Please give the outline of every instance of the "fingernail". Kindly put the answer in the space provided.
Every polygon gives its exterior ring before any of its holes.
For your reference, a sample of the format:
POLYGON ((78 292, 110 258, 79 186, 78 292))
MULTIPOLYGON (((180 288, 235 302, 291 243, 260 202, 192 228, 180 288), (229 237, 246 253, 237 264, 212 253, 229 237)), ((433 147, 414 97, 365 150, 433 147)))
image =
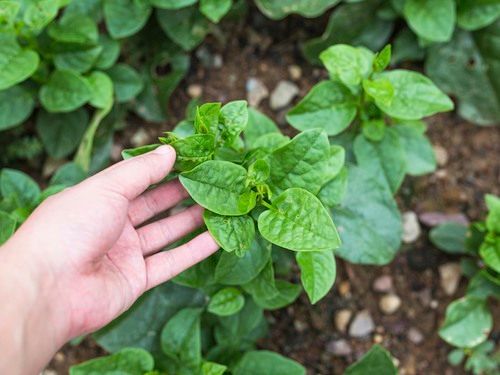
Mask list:
POLYGON ((175 151, 171 146, 167 145, 162 145, 154 150, 153 153, 160 154, 169 154, 173 152, 171 151, 175 151))

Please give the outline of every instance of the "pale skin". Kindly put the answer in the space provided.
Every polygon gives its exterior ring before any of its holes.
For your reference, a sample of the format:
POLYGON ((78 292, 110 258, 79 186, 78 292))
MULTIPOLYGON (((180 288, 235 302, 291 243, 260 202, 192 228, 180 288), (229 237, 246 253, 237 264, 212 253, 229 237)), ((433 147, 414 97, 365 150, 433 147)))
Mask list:
POLYGON ((169 146, 164 146, 147 154, 118 163, 77 185, 51 197, 41 204, 10 240, 0 248, 0 374, 38 374, 58 349, 70 339, 93 331, 105 325, 125 311, 146 291, 166 281, 217 251, 219 247, 207 231, 183 245, 171 250, 160 251, 170 244, 203 225, 202 207, 194 206, 172 216, 152 221, 159 214, 176 205, 188 196, 177 179, 149 190, 150 185, 158 184, 169 172, 175 161, 175 150, 169 146))

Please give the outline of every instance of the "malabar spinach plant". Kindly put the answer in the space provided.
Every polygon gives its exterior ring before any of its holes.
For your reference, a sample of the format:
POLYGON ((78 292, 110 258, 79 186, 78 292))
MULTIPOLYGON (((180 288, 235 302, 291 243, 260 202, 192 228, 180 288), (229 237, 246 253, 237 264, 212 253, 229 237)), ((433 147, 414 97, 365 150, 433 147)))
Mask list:
POLYGON ((453 302, 447 307, 445 319, 439 330, 440 337, 451 345, 457 347, 449 355, 449 362, 457 366, 465 360, 465 369, 476 374, 496 374, 500 369, 500 353, 493 340, 487 340, 493 326, 493 317, 488 307, 488 299, 500 299, 500 198, 488 194, 485 199, 489 211, 485 221, 475 222, 468 227, 454 223, 445 223, 431 230, 430 239, 440 249, 448 253, 462 255, 462 272, 470 279, 465 296, 453 302))
POLYGON ((340 44, 329 47, 319 55, 329 74, 329 79, 319 82, 310 91, 287 115, 288 122, 297 129, 304 131, 311 128, 321 128, 329 135, 331 144, 342 144, 346 151, 347 166, 336 179, 323 186, 319 194, 320 199, 331 208, 340 231, 342 244, 336 253, 350 262, 370 264, 384 264, 391 261, 399 248, 401 240, 401 218, 393 196, 399 189, 406 175, 417 176, 432 172, 436 167, 434 153, 430 142, 425 135, 426 125, 421 118, 453 109, 453 102, 426 77, 418 72, 401 69, 386 71, 391 59, 391 49, 390 44, 376 54, 365 48, 340 44), (346 191, 345 196, 338 196, 339 191, 346 191))
POLYGON ((303 53, 309 60, 319 64, 319 54, 329 46, 336 43, 344 43, 365 46, 376 51, 391 39, 394 49, 394 65, 409 61, 425 61, 426 72, 441 89, 456 97, 459 103, 458 112, 463 118, 480 125, 500 124, 500 85, 498 67, 500 57, 498 53, 500 26, 500 2, 496 0, 440 0, 436 1, 420 0, 368 0, 341 4, 333 10, 323 36, 306 41, 302 46, 303 53), (400 27, 401 19, 408 26, 400 27))

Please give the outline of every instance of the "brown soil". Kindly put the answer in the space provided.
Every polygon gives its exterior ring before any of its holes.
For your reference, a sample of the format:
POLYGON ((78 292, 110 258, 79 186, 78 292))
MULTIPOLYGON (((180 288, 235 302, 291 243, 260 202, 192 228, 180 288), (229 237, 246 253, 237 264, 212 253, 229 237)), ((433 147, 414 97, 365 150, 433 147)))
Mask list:
MULTIPOLYGON (((432 247, 424 231, 416 243, 405 246, 390 265, 383 267, 366 267, 351 265, 339 260, 336 287, 326 298, 312 307, 305 296, 289 308, 269 314, 270 337, 261 342, 261 346, 296 359, 305 365, 311 374, 341 374, 345 367, 357 359, 376 342, 390 350, 399 363, 401 374, 460 374, 462 370, 448 366, 446 356, 450 349, 436 334, 448 303, 464 294, 465 279, 453 297, 446 296, 440 288, 437 267, 444 262, 457 259, 446 256, 432 247), (347 308, 354 312, 364 309, 369 310, 376 325, 375 333, 366 339, 354 339, 336 330, 333 317, 339 308, 347 308), (383 315, 377 306, 381 295, 372 290, 373 279, 383 274, 392 275, 395 291, 403 300, 402 306, 394 315, 383 315), (352 354, 346 357, 333 356, 326 349, 328 343, 339 338, 345 338, 353 349, 352 354), (425 337, 418 346, 407 339, 408 330, 413 327, 418 329, 425 337)), ((246 98, 245 84, 248 78, 253 77, 261 79, 271 92, 281 79, 291 80, 288 68, 292 63, 301 67, 303 76, 295 82, 300 88, 300 96, 306 94, 310 87, 326 75, 322 70, 312 67, 301 57, 297 42, 306 37, 306 30, 316 30, 316 36, 325 22, 324 17, 319 21, 304 20, 296 16, 278 23, 267 20, 253 11, 244 23, 223 25, 223 34, 228 37, 225 45, 210 37, 204 45, 210 53, 222 55, 223 63, 220 69, 206 68, 194 57, 191 71, 186 80, 174 94, 170 106, 172 117, 168 124, 150 125, 146 128, 152 138, 171 127, 182 117, 188 100, 187 87, 192 84, 200 84, 203 88, 202 101, 223 101, 246 98)), ((452 113, 429 118, 429 134, 434 144, 443 147, 449 155, 449 161, 432 175, 407 180, 399 196, 402 209, 418 212, 435 211, 466 214, 472 220, 481 218, 485 211, 483 197, 485 193, 500 194, 500 127, 481 128, 465 122, 452 113)), ((60 374, 66 373, 69 365, 94 357, 103 353, 92 341, 86 340, 78 347, 67 346, 56 355, 49 368, 60 374)), ((265 99, 259 107, 288 132, 284 119, 285 111, 273 112, 265 99)), ((128 146, 127 141, 138 128, 132 125, 116 138, 117 147, 128 146)), ((500 323, 497 319, 493 337, 500 337, 500 323)), ((500 316, 500 307, 497 303, 494 316, 500 316)))

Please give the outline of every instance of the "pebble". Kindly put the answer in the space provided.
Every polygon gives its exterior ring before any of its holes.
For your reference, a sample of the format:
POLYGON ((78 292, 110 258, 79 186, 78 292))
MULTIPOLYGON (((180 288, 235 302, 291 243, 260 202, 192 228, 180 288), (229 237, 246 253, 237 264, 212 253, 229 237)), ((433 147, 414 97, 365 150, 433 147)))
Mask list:
POLYGON ((430 301, 429 306, 430 308, 435 310, 436 309, 438 308, 439 304, 437 300, 434 299, 430 301))
POLYGON ((449 296, 453 295, 456 291, 458 287, 461 276, 461 268, 459 263, 455 262, 450 262, 439 266, 440 284, 445 293, 449 296))
POLYGON ((412 211, 409 211, 404 213, 402 218, 403 222, 403 230, 402 239, 404 243, 411 243, 416 241, 421 234, 421 230, 419 222, 416 213, 412 211))
POLYGON ((377 292, 384 293, 390 292, 393 288, 393 286, 392 277, 388 275, 383 275, 376 278, 373 283, 373 290, 377 292))
POLYGON ((447 150, 443 147, 439 145, 434 145, 433 148, 436 159, 437 164, 442 167, 446 165, 449 159, 447 150))
POLYGON ((213 58, 213 66, 215 69, 219 69, 222 68, 223 64, 223 59, 221 55, 219 54, 215 54, 213 58))
POLYGON ((346 309, 340 309, 335 315, 334 322, 335 320, 335 326, 337 330, 343 333, 345 333, 348 325, 352 316, 352 312, 350 310, 346 309))
POLYGON ((331 353, 338 356, 348 356, 352 353, 352 349, 349 343, 344 339, 340 339, 338 340, 330 341, 326 346, 326 350, 331 353))
POLYGON ((270 105, 271 109, 275 110, 283 108, 289 105, 294 97, 299 94, 299 89, 297 85, 292 82, 283 80, 280 81, 271 94, 270 101, 270 105))
POLYGON ((446 214, 446 213, 431 211, 433 212, 424 212, 419 214, 419 218, 420 222, 429 227, 434 227, 443 223, 448 222, 452 222, 460 224, 467 226, 469 225, 469 220, 464 214, 460 213, 446 214))
POLYGON ((402 302, 399 296, 395 295, 397 294, 389 294, 385 295, 380 299, 379 304, 380 310, 385 314, 389 315, 395 313, 400 307, 402 302))
POLYGON ((247 99, 250 106, 254 107, 258 107, 262 100, 269 96, 269 91, 265 85, 260 79, 256 78, 249 78, 246 83, 247 99))
POLYGON ((372 333, 375 327, 373 320, 369 311, 367 310, 363 310, 358 312, 355 317, 349 328, 349 335, 352 337, 363 337, 367 336, 372 333))
POLYGON ((131 138, 130 141, 133 147, 138 147, 143 146, 149 143, 150 141, 150 136, 148 132, 142 128, 139 128, 134 134, 131 138))
POLYGON ((64 362, 66 357, 64 353, 62 352, 57 352, 54 356, 54 360, 57 362, 64 362))
POLYGON ((302 76, 302 69, 297 65, 293 64, 288 67, 288 71, 290 76, 292 80, 296 81, 300 79, 302 76))
POLYGON ((424 338, 423 334, 416 328, 412 327, 408 330, 407 338, 408 336, 408 340, 417 345, 418 345, 423 342, 424 338))
POLYGON ((298 320, 294 320, 294 328, 300 333, 304 332, 308 327, 306 323, 302 321, 298 320))
POLYGON ((350 291, 351 287, 349 282, 347 281, 343 281, 339 283, 338 290, 341 297, 345 297, 349 295, 350 295, 350 291))
POLYGON ((384 338, 383 337, 383 336, 379 334, 375 334, 373 338, 373 342, 377 344, 378 344, 382 343, 384 338))
POLYGON ((46 369, 44 370, 39 374, 42 375, 58 375, 58 373, 54 370, 50 369, 46 369))
POLYGON ((198 98, 202 95, 203 91, 203 89, 201 85, 199 84, 192 84, 188 86, 187 91, 188 95, 192 98, 198 98))

